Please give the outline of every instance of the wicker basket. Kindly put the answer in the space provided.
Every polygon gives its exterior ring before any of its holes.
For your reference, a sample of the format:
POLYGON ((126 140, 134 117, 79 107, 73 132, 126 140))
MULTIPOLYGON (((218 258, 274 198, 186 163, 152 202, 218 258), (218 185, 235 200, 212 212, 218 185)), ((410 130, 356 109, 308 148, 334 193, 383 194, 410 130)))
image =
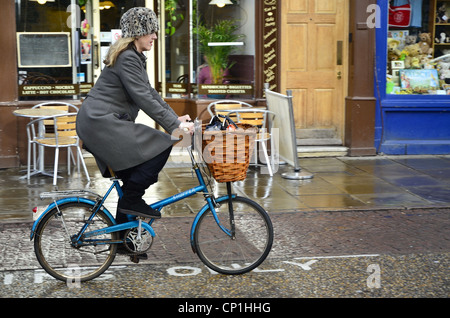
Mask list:
POLYGON ((206 125, 202 125, 202 131, 203 135, 202 142, 203 158, 215 180, 220 183, 229 182, 240 181, 245 179, 247 174, 250 158, 255 146, 256 130, 254 126, 246 124, 236 124, 239 128, 234 131, 205 131, 206 125))

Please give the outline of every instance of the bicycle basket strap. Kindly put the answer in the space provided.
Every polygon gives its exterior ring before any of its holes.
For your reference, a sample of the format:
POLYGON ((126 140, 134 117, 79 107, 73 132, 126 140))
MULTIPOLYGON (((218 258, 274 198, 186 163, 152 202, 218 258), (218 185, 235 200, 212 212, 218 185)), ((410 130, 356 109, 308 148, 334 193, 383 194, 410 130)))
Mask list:
POLYGON ((212 117, 210 123, 206 125, 206 131, 217 131, 222 130, 222 123, 218 116, 217 115, 212 117))
POLYGON ((228 116, 219 114, 218 116, 225 119, 224 120, 222 127, 222 130, 226 130, 229 126, 229 125, 233 125, 237 130, 238 127, 233 120, 229 117, 228 116), (226 124, 228 121, 228 125, 226 124))
POLYGON ((213 116, 210 122, 206 127, 206 131, 214 131, 225 130, 231 125, 232 125, 237 129, 238 127, 234 122, 233 120, 228 117, 229 116, 218 114, 220 115, 217 115, 213 116), (223 123, 220 118, 224 118, 223 123))

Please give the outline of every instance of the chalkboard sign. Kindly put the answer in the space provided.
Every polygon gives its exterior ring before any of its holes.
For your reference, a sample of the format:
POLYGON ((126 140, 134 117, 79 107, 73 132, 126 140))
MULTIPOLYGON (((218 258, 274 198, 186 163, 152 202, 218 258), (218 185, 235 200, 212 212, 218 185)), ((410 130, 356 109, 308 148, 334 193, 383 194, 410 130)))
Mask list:
POLYGON ((72 63, 71 62, 70 33, 66 32, 60 32, 56 33, 48 32, 17 32, 18 64, 20 68, 31 67, 71 67, 72 63))

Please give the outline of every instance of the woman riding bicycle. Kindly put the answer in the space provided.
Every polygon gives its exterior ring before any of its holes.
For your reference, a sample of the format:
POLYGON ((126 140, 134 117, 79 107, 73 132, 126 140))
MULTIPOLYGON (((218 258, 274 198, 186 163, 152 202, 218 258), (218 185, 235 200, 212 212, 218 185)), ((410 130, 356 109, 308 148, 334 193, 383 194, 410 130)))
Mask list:
POLYGON ((106 66, 95 85, 90 91, 81 108, 77 117, 77 132, 87 149, 93 154, 104 177, 111 177, 108 167, 123 181, 122 189, 123 195, 118 204, 116 220, 119 224, 127 221, 126 214, 152 218, 161 218, 160 212, 153 209, 142 199, 146 189, 158 180, 158 175, 167 161, 174 143, 180 141, 170 136, 176 128, 193 130, 193 123, 189 123, 190 117, 186 115, 180 118, 150 85, 146 69, 146 58, 143 52, 151 50, 159 28, 157 17, 152 10, 140 7, 129 9, 121 18, 120 23, 123 37, 112 45, 104 62, 106 66), (134 122, 140 109, 168 132, 167 133, 134 122))

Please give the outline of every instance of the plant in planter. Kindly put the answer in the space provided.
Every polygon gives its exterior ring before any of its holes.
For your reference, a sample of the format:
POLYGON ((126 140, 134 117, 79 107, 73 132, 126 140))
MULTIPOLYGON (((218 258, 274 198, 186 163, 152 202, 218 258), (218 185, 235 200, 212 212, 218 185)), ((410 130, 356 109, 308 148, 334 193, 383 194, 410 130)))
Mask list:
POLYGON ((217 46, 209 46, 209 43, 216 42, 236 42, 244 38, 244 34, 236 34, 236 32, 239 28, 235 21, 227 20, 218 21, 218 22, 210 28, 201 23, 198 23, 196 29, 194 31, 198 37, 200 51, 206 59, 211 71, 211 76, 213 84, 222 84, 225 72, 231 68, 235 63, 230 63, 228 57, 235 49, 235 47, 231 45, 217 46))

